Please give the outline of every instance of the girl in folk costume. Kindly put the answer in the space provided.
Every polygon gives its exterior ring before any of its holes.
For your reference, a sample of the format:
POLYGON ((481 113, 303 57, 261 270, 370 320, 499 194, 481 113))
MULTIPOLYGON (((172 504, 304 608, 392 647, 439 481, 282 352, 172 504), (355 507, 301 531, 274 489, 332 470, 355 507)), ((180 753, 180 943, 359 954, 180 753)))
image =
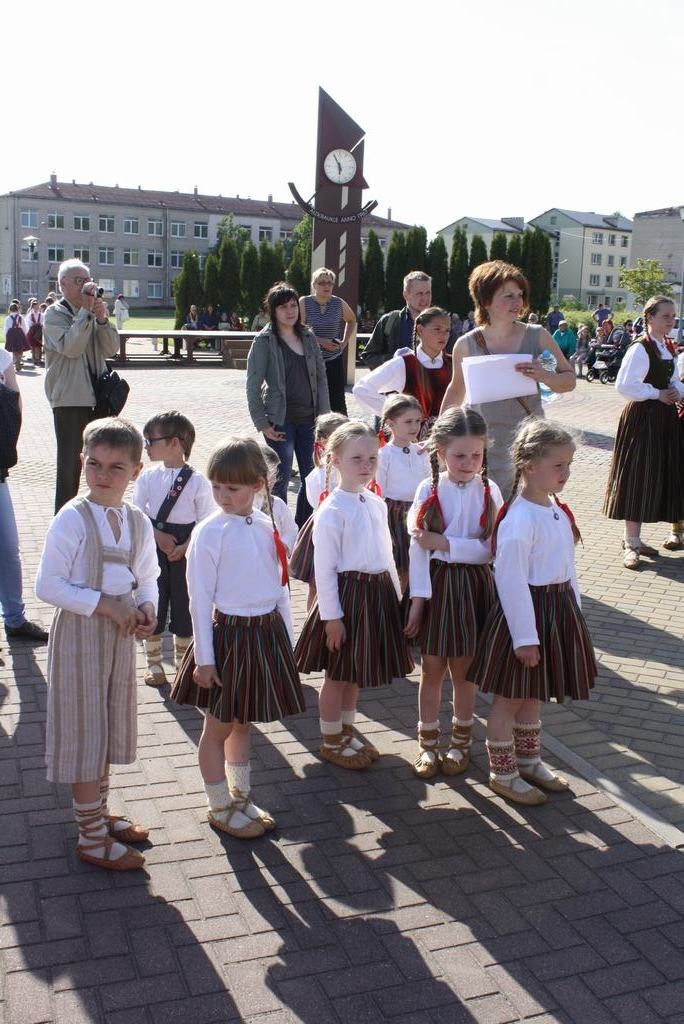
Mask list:
POLYGON ((541 759, 540 703, 552 700, 587 699, 598 670, 581 607, 575 567, 574 546, 580 536, 570 509, 555 497, 567 481, 574 452, 572 437, 556 423, 530 418, 520 425, 511 449, 515 470, 513 493, 500 512, 494 533, 495 579, 499 600, 488 617, 467 677, 484 691, 495 694, 487 726, 487 746, 490 766, 489 785, 494 792, 522 804, 539 804, 546 801, 544 790, 567 790, 568 782, 553 772, 541 759))
POLYGON ((12 353, 15 371, 22 370, 23 353, 31 347, 25 334, 23 318, 18 302, 14 301, 10 305, 4 325, 5 343, 6 350, 12 353))
POLYGON ((642 542, 640 534, 642 522, 670 522, 674 526, 663 546, 676 550, 681 546, 677 524, 684 518, 684 433, 678 420, 676 405, 684 396, 684 386, 679 379, 672 350, 667 337, 674 324, 675 308, 671 299, 657 295, 644 306, 644 332, 629 348, 620 367, 615 386, 617 391, 629 400, 619 420, 603 510, 608 519, 625 520, 623 565, 636 570, 642 555, 655 556, 658 552, 642 542))
MULTIPOLYGON (((326 485, 326 476, 325 453, 328 439, 337 428, 348 421, 346 416, 339 413, 332 412, 319 415, 316 419, 313 455, 314 467, 305 479, 304 485, 308 502, 315 511, 328 494, 328 486, 335 487, 339 481, 335 469, 331 472, 329 485, 326 485)), ((307 612, 312 608, 316 594, 316 587, 314 575, 314 556, 312 535, 314 522, 313 512, 300 529, 290 560, 290 577, 308 583, 307 612)))
POLYGON ((456 408, 441 415, 433 426, 429 442, 432 477, 419 485, 407 519, 411 535, 409 574, 411 606, 405 633, 421 647, 422 661, 419 693, 418 752, 413 771, 421 778, 431 778, 439 772, 452 777, 468 768, 476 689, 466 678, 483 627, 496 598, 491 562, 490 539, 497 513, 503 502, 498 486, 488 478, 486 454, 487 430, 484 419, 472 409, 456 408), (439 712, 442 683, 448 663, 453 687, 453 712, 450 745, 444 757, 439 752, 439 712), (440 474, 440 463, 447 467, 440 474))
POLYGON ((292 630, 286 567, 286 553, 272 517, 253 509, 255 495, 264 488, 268 491, 268 469, 258 442, 254 438, 228 437, 210 455, 207 472, 219 510, 195 528, 188 551, 188 584, 194 639, 177 674, 171 697, 181 704, 193 704, 205 711, 205 722, 199 745, 199 763, 209 806, 208 819, 215 828, 238 838, 256 838, 275 826, 273 817, 250 801, 250 723, 278 721, 305 708, 291 644, 292 630))
POLYGON ((268 487, 264 487, 255 495, 254 508, 268 515, 272 515, 274 524, 285 547, 288 557, 291 555, 298 535, 298 529, 291 511, 286 503, 273 493, 273 488, 277 480, 280 457, 275 450, 265 445, 261 445, 261 450, 268 468, 268 487))
POLYGON ((354 735, 353 726, 359 689, 383 686, 411 671, 413 664, 402 632, 399 602, 400 590, 387 520, 387 509, 381 498, 366 489, 374 476, 377 462, 378 440, 371 428, 357 421, 341 425, 329 438, 326 454, 326 490, 333 470, 339 474, 339 485, 327 496, 315 514, 313 533, 317 599, 307 618, 294 653, 301 672, 326 671, 319 698, 320 723, 322 735, 321 756, 332 763, 348 769, 364 769, 379 756, 377 749, 354 735))
POLYGON ((390 432, 390 442, 381 445, 378 455, 377 483, 388 508, 388 516, 394 556, 403 593, 407 588, 409 569, 409 537, 407 527, 407 514, 418 486, 430 474, 430 459, 424 448, 416 443, 423 419, 422 409, 417 399, 410 395, 398 394, 389 397, 384 401, 380 430, 390 432))
POLYGON ((386 393, 399 392, 411 395, 417 399, 423 412, 423 419, 419 439, 427 436, 434 421, 439 414, 442 401, 451 379, 452 368, 451 357, 444 351, 449 339, 451 321, 449 313, 439 307, 432 306, 417 315, 414 325, 413 349, 400 347, 392 359, 382 364, 355 384, 353 394, 364 408, 381 416, 386 393))
MULTIPOLYGON (((662 546, 669 550, 681 550, 684 546, 684 518, 677 521, 673 521, 671 527, 671 533, 662 546)), ((680 382, 684 383, 684 350, 680 350, 677 359, 677 375, 680 382)), ((679 402, 677 407, 680 429, 684 436, 684 402, 679 402)))
POLYGON ((28 343, 31 349, 33 362, 34 366, 42 365, 42 344, 43 322, 43 315, 40 308, 40 302, 36 299, 30 300, 28 309, 24 319, 24 327, 28 343))

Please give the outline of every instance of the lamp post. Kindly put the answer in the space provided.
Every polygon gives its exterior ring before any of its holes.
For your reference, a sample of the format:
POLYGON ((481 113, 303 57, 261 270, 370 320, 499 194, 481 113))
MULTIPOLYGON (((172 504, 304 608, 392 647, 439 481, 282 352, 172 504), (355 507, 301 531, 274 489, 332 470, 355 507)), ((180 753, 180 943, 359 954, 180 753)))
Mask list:
POLYGON ((36 249, 39 243, 39 239, 36 236, 30 235, 23 238, 23 243, 29 247, 31 267, 36 257, 36 249))

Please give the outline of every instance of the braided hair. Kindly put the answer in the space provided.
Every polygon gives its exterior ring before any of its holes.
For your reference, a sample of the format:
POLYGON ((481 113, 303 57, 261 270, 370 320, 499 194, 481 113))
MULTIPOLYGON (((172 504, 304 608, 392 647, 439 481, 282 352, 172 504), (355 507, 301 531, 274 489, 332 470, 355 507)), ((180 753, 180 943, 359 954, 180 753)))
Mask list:
MULTIPOLYGON (((361 421, 347 421, 343 423, 333 431, 329 438, 325 453, 325 492, 329 493, 329 485, 332 466, 332 459, 336 452, 340 451, 343 446, 347 441, 359 438, 371 438, 377 442, 377 435, 369 425, 361 421)), ((372 489, 373 479, 367 486, 372 489)))
POLYGON ((438 306, 431 306, 422 311, 416 316, 413 329, 412 346, 415 354, 420 339, 417 328, 420 326, 425 326, 432 322, 432 320, 442 318, 450 319, 450 315, 448 311, 438 306))
POLYGON ((342 414, 334 412, 321 414, 316 418, 314 428, 314 436, 313 459, 316 467, 320 468, 323 464, 327 441, 331 434, 340 426, 344 423, 348 422, 348 418, 342 414))

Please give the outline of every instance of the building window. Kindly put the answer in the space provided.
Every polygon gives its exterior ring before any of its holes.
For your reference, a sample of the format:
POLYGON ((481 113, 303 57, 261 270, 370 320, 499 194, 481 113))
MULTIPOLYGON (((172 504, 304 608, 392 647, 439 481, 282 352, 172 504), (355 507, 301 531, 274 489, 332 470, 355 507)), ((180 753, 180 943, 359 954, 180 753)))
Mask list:
POLYGON ((126 234, 139 234, 139 218, 124 218, 123 223, 123 232, 126 234))
POLYGON ((64 229, 64 214, 50 213, 47 216, 47 227, 50 229, 64 229))
POLYGON ((587 303, 589 307, 594 307, 597 303, 597 295, 590 292, 587 296, 587 303))
POLYGON ((598 253, 591 253, 591 265, 602 265, 602 254, 598 253))
POLYGON ((613 286, 613 275, 606 275, 605 280, 605 284, 606 288, 612 288, 613 286))
POLYGON ((128 249, 124 249, 123 254, 123 262, 124 266, 139 266, 139 250, 130 248, 128 249))
POLYGON ((139 298, 139 280, 124 280, 122 290, 125 298, 139 298))
POLYGON ((557 215, 551 215, 550 218, 550 224, 551 224, 555 225, 557 222, 557 215))
POLYGON ((74 258, 81 260, 82 263, 89 264, 90 262, 90 251, 89 247, 75 246, 73 252, 74 258))
POLYGON ((36 246, 34 244, 33 251, 29 245, 24 243, 21 248, 21 261, 25 262, 38 261, 38 251, 36 246))
POLYGON ((186 234, 186 224, 183 222, 174 222, 172 221, 170 225, 170 231, 171 237, 178 238, 184 238, 186 234))
POLYGON ((259 230, 258 237, 259 241, 265 241, 271 243, 273 233, 272 228, 260 227, 259 230))
POLYGON ((157 236, 161 237, 163 233, 163 224, 161 219, 148 219, 147 226, 147 230, 148 236, 157 236))
POLYGON ((109 215, 100 215, 98 223, 100 232, 109 233, 113 233, 115 229, 114 222, 114 217, 109 215))
POLYGON ((629 239, 627 235, 623 235, 622 237, 621 235, 621 247, 627 247, 629 243, 629 239))
POLYGON ((115 288, 115 279, 99 278, 98 284, 104 291, 105 295, 113 295, 115 288))
POLYGON ((611 247, 616 245, 617 238, 616 234, 612 233, 608 235, 608 243, 611 247))
POLYGON ((615 265, 615 258, 613 254, 609 254, 607 258, 607 265, 611 267, 615 265))
POLYGON ((90 231, 90 217, 85 215, 75 215, 73 219, 74 231, 90 231))
POLYGON ((590 274, 589 278, 589 282, 591 286, 600 286, 600 274, 590 274))
POLYGON ((177 251, 172 250, 170 253, 170 267, 173 269, 181 269, 183 265, 184 251, 177 251))
POLYGON ((148 281, 147 286, 147 297, 153 299, 160 299, 163 297, 162 288, 162 281, 148 281))
POLYGON ((595 231, 592 235, 592 244, 595 244, 599 245, 603 244, 603 232, 599 232, 595 231))
POLYGON ((21 279, 21 293, 30 296, 36 295, 37 290, 37 280, 33 279, 21 279))
POLYGON ((194 238, 199 239, 208 239, 208 223, 202 222, 194 222, 194 238))
POLYGON ((161 268, 163 265, 163 255, 161 250, 149 250, 147 256, 147 263, 148 267, 152 267, 161 268))
POLYGON ((48 245, 48 262, 51 263, 64 261, 65 257, 65 250, 63 245, 48 245))
POLYGON ((627 258, 625 257, 620 257, 620 267, 626 267, 627 263, 627 258))
POLYGON ((98 261, 100 265, 113 265, 115 261, 114 258, 114 249, 107 247, 100 247, 98 255, 98 261))
POLYGON ((279 233, 280 240, 282 241, 291 239, 293 236, 293 230, 289 229, 284 230, 282 228, 279 233))
POLYGON ((20 217, 21 228, 38 228, 38 211, 31 209, 26 209, 21 211, 20 217))

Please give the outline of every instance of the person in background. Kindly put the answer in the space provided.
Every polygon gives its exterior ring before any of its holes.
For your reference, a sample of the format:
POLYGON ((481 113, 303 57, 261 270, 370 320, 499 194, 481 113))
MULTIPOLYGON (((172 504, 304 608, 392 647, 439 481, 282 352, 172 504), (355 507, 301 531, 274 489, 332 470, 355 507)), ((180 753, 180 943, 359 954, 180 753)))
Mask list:
POLYGON ((260 332, 269 322, 269 315, 264 305, 263 299, 260 308, 252 320, 251 329, 252 332, 260 332))
POLYGON ((418 314, 431 306, 432 292, 432 280, 424 271, 412 271, 405 276, 403 284, 403 295, 407 305, 401 310, 393 310, 383 315, 376 324, 370 339, 363 352, 363 362, 373 370, 393 357, 399 348, 408 348, 412 346, 414 334, 414 323, 418 314))
MULTIPOLYGON (((546 325, 547 329, 552 336, 559 326, 564 317, 559 305, 555 304, 547 315, 546 320, 546 325)), ((533 322, 528 318, 528 322, 533 322)), ((534 322, 539 322, 536 318, 534 322)))
POLYGON ((15 372, 21 371, 23 363, 23 355, 30 347, 24 328, 24 323, 19 303, 14 300, 10 304, 8 314, 5 320, 4 328, 5 340, 5 350, 12 354, 15 372))
POLYGON ((612 312, 610 308, 603 305, 603 303, 599 303, 597 308, 593 312, 592 316, 596 321, 598 327, 603 326, 604 322, 612 316, 612 312))
POLYGON ((586 365, 589 354, 589 349, 591 341, 591 330, 587 325, 583 324, 579 329, 577 339, 577 346, 575 351, 570 360, 576 370, 579 369, 578 375, 579 379, 583 379, 583 367, 586 365))
POLYGON ((121 331, 125 322, 130 318, 129 307, 123 294, 118 294, 114 304, 114 314, 118 331, 121 331))
POLYGON ((556 331, 553 332, 552 337, 557 343, 564 356, 569 360, 574 353, 577 345, 577 339, 573 331, 565 320, 561 320, 556 331))
POLYGON ((461 335, 463 330, 463 320, 458 313, 451 313, 451 321, 449 339, 447 345, 447 352, 451 352, 456 342, 461 335))
POLYGON ((539 318, 537 314, 532 312, 528 314, 527 321, 528 324, 539 324, 539 318))
POLYGON ((24 318, 24 327, 28 342, 31 349, 34 367, 42 365, 42 345, 43 323, 43 314, 38 300, 34 298, 30 300, 27 308, 27 312, 24 318))
POLYGON ((335 272, 326 268, 318 268, 312 275, 311 284, 312 294, 300 298, 300 311, 303 322, 314 332, 320 347, 326 370, 331 410, 346 416, 347 411, 345 395, 346 369, 345 352, 350 342, 356 337, 357 325, 356 317, 348 304, 338 296, 332 295, 336 277, 335 272))

